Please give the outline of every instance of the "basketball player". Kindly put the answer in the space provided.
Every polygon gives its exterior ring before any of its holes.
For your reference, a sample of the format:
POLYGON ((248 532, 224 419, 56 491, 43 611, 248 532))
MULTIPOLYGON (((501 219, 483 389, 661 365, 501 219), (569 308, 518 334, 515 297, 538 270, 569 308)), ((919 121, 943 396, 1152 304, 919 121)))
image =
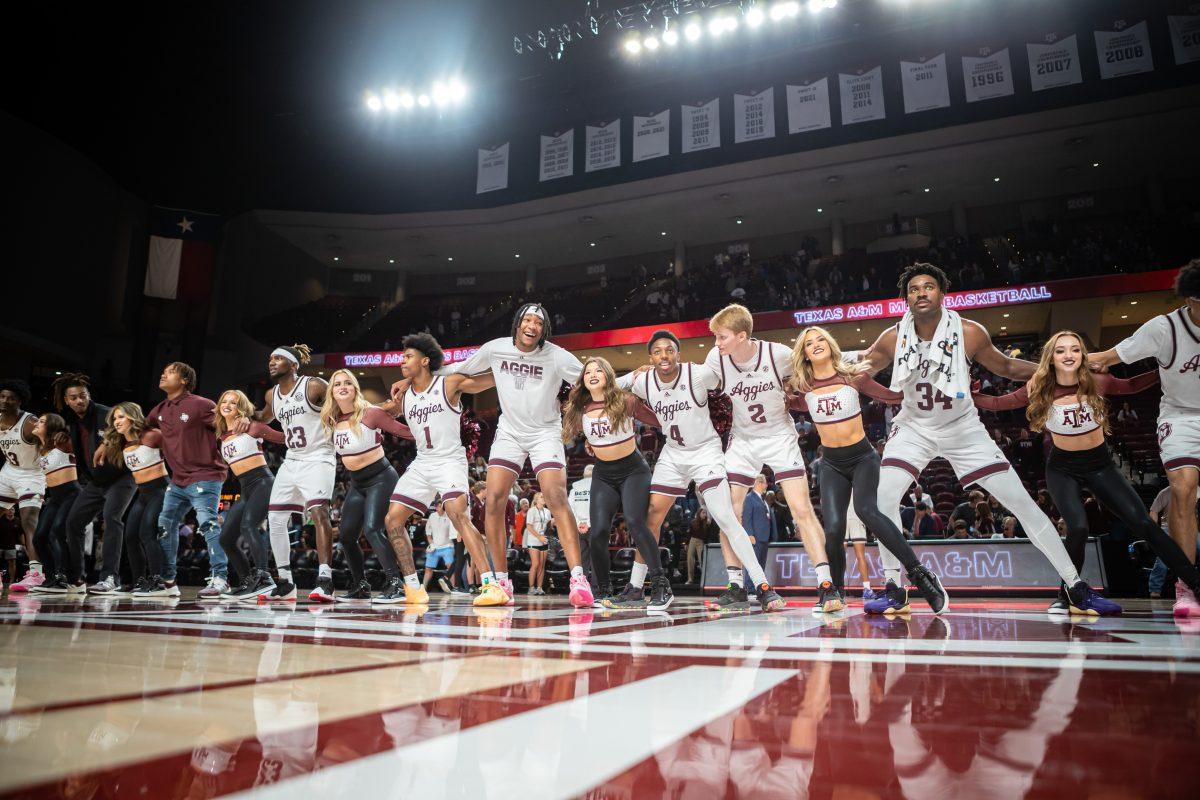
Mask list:
POLYGON ((40 468, 40 443, 33 432, 38 418, 22 409, 29 404, 31 397, 29 386, 21 380, 6 380, 0 383, 0 451, 5 459, 0 471, 0 511, 17 506, 29 564, 27 572, 22 581, 11 584, 9 592, 25 592, 43 583, 45 579, 34 541, 45 490, 45 477, 40 468))
MULTIPOLYGON (((787 605, 770 586, 753 550, 753 546, 734 508, 724 466, 722 444, 708 412, 708 391, 718 387, 718 375, 699 365, 679 362, 679 339, 665 328, 652 334, 647 344, 651 364, 619 379, 618 385, 629 390, 650 407, 666 437, 652 475, 647 523, 657 542, 664 519, 676 499, 685 496, 690 483, 695 482, 697 493, 741 562, 745 564, 756 587, 759 603, 764 611, 780 611, 787 605)), ((647 568, 639 556, 632 570, 629 586, 614 599, 614 604, 641 597, 647 568)))
MULTIPOLYGON (((1149 542, 1158 557, 1167 563, 1191 592, 1200 587, 1200 575, 1173 540, 1147 515, 1145 504, 1113 460, 1105 435, 1108 429, 1107 397, 1135 394, 1159 382, 1158 372, 1147 372, 1125 381, 1106 374, 1092 375, 1087 365, 1088 352, 1080 336, 1071 330, 1054 334, 1044 347, 1035 374, 1023 388, 1002 397, 975 396, 976 406, 995 410, 1028 407, 1026 413, 1032 432, 1049 431, 1053 445, 1046 462, 1046 486, 1067 527, 1066 547, 1077 569, 1082 569, 1089 528, 1081 490, 1085 487, 1101 504, 1125 524, 1136 536, 1149 542)), ((1047 610, 1052 614, 1067 614, 1066 596, 1061 595, 1047 610)), ((1113 614, 1122 610, 1113 602, 1113 614)))
POLYGON ((476 394, 496 385, 491 375, 471 377, 464 374, 434 375, 444 365, 444 352, 434 337, 424 332, 405 337, 403 342, 404 358, 401 367, 404 378, 392 390, 399 389, 398 406, 392 410, 405 418, 416 442, 417 456, 394 485, 384 526, 393 545, 400 543, 397 554, 405 571, 413 559, 406 527, 412 513, 427 514, 430 504, 438 494, 442 497, 444 510, 465 546, 475 567, 482 571, 482 588, 472 604, 479 606, 506 605, 512 601, 489 566, 491 559, 482 535, 471 522, 468 495, 470 484, 466 451, 461 439, 462 394, 476 394), (406 556, 403 552, 405 542, 409 542, 406 556))
MULTIPOLYGON (((332 568, 332 528, 329 517, 329 504, 332 498, 336 473, 336 457, 332 440, 321 420, 320 411, 329 386, 322 378, 298 375, 300 367, 310 361, 311 352, 307 345, 278 346, 269 356, 268 373, 275 385, 266 394, 263 408, 258 415, 258 421, 266 423, 278 418, 285 436, 287 453, 273 484, 268 509, 268 526, 279 579, 267 600, 282 599, 294 591, 291 578, 288 524, 292 513, 307 512, 316 527, 319 567, 317 585, 308 596, 310 600, 325 603, 334 602, 332 568)), ((246 433, 249 427, 248 420, 240 420, 233 433, 246 433)))
MULTIPOLYGON (((805 466, 788 406, 787 380, 791 377, 791 351, 785 345, 753 339, 753 317, 746 307, 733 303, 716 314, 708 324, 715 338, 715 346, 705 359, 705 367, 719 377, 719 386, 732 401, 733 415, 730 439, 724 458, 736 518, 741 519, 744 498, 764 465, 770 467, 791 511, 798 533, 817 573, 818 597, 814 610, 829 613, 844 609, 844 601, 832 582, 829 564, 826 558, 825 536, 812 508, 805 466)), ((741 583, 739 558, 729 546, 728 534, 722 530, 722 547, 731 582, 719 601, 722 605, 746 602, 746 592, 741 583)))
MULTIPOLYGON (((1118 362, 1129 363, 1152 357, 1157 359, 1163 395, 1158 418, 1158 435, 1161 457, 1171 489, 1169 528, 1171 537, 1190 561, 1194 562, 1197 547, 1196 492, 1200 483, 1200 259, 1194 259, 1181 269, 1176 279, 1175 291, 1185 304, 1173 312, 1152 318, 1112 349, 1093 354, 1089 359, 1092 368, 1102 370, 1118 362)), ((1176 585, 1175 616, 1200 618, 1200 606, 1194 592, 1180 579, 1176 585)))
MULTIPOLYGON (((998 375, 1015 380, 1028 380, 1034 372, 1035 364, 1003 355, 993 344, 986 329, 942 306, 949 282, 943 270, 929 263, 914 263, 903 272, 897 285, 909 308, 900 323, 883 332, 865 354, 870 375, 892 367, 891 388, 904 394, 900 412, 894 420, 884 452, 877 496, 879 509, 899 527, 899 500, 932 458, 940 455, 949 461, 964 488, 976 483, 1012 511, 1033 544, 1044 554, 1066 585, 1071 614, 1092 615, 1102 613, 1108 602, 1094 593, 1081 579, 1051 521, 1029 496, 1021 482, 980 421, 970 394, 970 364, 973 360, 998 375)), ((899 560, 884 547, 879 548, 887 585, 882 596, 863 605, 868 612, 885 613, 907 606, 907 590, 901 586, 899 560)))
MULTIPOLYGON (((549 314, 541 304, 525 303, 515 314, 510 337, 492 339, 453 371, 473 376, 491 370, 496 383, 501 412, 487 470, 486 535, 495 566, 507 569, 504 512, 509 492, 528 459, 549 507, 571 570, 569 597, 573 605, 582 608, 591 607, 595 601, 582 565, 578 530, 567 500, 564 444, 561 440, 561 408, 557 397, 563 382, 574 383, 581 373, 582 363, 572 354, 547 340, 552 332, 549 314)), ((513 595, 512 584, 505 570, 495 575, 511 601, 513 595)))

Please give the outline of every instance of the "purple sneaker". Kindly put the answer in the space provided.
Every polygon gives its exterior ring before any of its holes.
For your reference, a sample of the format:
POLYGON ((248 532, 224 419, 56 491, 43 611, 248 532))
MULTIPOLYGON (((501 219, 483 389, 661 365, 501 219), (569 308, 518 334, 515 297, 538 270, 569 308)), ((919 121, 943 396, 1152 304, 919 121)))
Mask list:
POLYGON ((1105 598, 1093 590, 1084 581, 1079 581, 1068 590, 1069 610, 1070 615, 1097 616, 1109 616, 1121 614, 1123 610, 1120 605, 1105 598))
POLYGON ((910 611, 907 589, 898 586, 889 580, 882 594, 875 599, 864 602, 864 612, 868 614, 904 614, 910 611))

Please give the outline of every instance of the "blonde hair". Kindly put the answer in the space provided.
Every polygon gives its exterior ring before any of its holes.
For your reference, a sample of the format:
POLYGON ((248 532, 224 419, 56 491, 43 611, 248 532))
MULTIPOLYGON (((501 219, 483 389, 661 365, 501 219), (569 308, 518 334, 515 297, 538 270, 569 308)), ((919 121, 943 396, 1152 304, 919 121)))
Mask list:
POLYGON ((102 445, 107 463, 118 463, 122 461, 124 448, 130 442, 127 438, 116 430, 114 425, 115 415, 119 410, 130 422, 130 431, 136 442, 145 428, 145 418, 144 413, 138 404, 130 401, 126 401, 117 404, 110 410, 106 418, 106 427, 102 434, 102 445))
POLYGON ((1094 420, 1104 433, 1108 433, 1107 403, 1099 392, 1095 378, 1088 366, 1089 351, 1082 337, 1074 331, 1062 330, 1051 336, 1043 347, 1035 372, 1027 383, 1028 402, 1026 416, 1034 433, 1043 430, 1054 402, 1057 383, 1055 369, 1053 365, 1053 355, 1059 339, 1066 336, 1074 337, 1079 343, 1081 354, 1076 373, 1077 380, 1076 397, 1078 402, 1087 404, 1091 407, 1094 420))
POLYGON ((715 332, 718 327, 727 329, 737 333, 743 332, 748 335, 753 333, 753 314, 744 306, 736 303, 728 305, 713 316, 709 323, 710 331, 715 332))
POLYGON ((365 411, 370 405, 363 396, 360 385, 352 371, 345 369, 338 369, 330 376, 324 402, 320 414, 322 424, 332 435, 341 412, 337 402, 334 398, 334 384, 340 374, 349 378, 355 390, 354 407, 350 418, 351 428, 360 425, 365 411))
POLYGON ((244 392, 236 389, 228 389, 219 394, 214 423, 214 428, 217 438, 222 437, 228 430, 226 420, 220 412, 220 406, 227 395, 231 394, 235 395, 237 409, 239 416, 251 420, 256 410, 252 402, 244 392))
POLYGON ((584 377, 590 364, 595 363, 599 365, 606 379, 603 395, 603 407, 604 413, 614 431, 620 429, 626 421, 626 392, 617 386, 615 373, 610 363, 604 357, 589 357, 583 363, 583 367, 578 378, 570 390, 564 411, 562 437, 564 442, 569 442, 582 432, 583 418, 587 405, 593 402, 591 393, 584 383, 584 377))
POLYGON ((843 359, 843 353, 837 340, 828 330, 820 326, 808 326, 801 331, 793 346, 791 357, 792 375, 788 380, 788 387, 795 391, 806 392, 811 389, 815 379, 812 363, 805 351, 805 343, 810 332, 825 337, 828 347, 832 366, 835 374, 849 380, 861 373, 867 368, 866 362, 854 365, 847 364, 843 359))

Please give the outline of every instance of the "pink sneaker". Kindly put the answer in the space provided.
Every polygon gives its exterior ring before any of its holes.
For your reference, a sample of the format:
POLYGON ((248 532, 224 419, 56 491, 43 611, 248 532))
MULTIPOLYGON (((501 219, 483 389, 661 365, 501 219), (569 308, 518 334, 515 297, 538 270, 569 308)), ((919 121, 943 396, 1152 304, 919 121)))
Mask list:
POLYGON ((29 570, 21 581, 10 585, 9 589, 10 593, 19 593, 28 592, 35 587, 41 586, 45 580, 45 576, 40 571, 34 570, 29 570))
POLYGON ((570 582, 569 599, 573 606, 577 608, 589 608, 593 607, 595 602, 593 594, 591 590, 589 581, 585 575, 579 575, 571 577, 570 582))
POLYGON ((1173 608, 1173 613, 1176 618, 1200 618, 1200 605, 1191 589, 1186 586, 1182 581, 1177 580, 1176 585, 1176 599, 1173 608))
POLYGON ((501 588, 503 589, 508 596, 508 602, 504 605, 509 606, 515 606, 515 592, 512 580, 507 578, 500 581, 501 588))

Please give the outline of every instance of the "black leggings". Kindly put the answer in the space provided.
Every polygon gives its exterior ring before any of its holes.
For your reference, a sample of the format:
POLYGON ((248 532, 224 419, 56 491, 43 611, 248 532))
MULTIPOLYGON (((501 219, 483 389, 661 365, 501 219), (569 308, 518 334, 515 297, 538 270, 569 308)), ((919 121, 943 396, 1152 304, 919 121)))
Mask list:
POLYGON ((350 470, 351 481, 343 504, 339 532, 339 539, 355 586, 364 579, 364 555, 359 543, 359 534, 364 534, 389 579, 402 578, 400 568, 387 535, 385 520, 393 491, 398 481, 398 474, 386 459, 381 459, 357 471, 350 470))
POLYGON ((34 537, 34 544, 43 564, 43 573, 49 576, 63 574, 67 567, 69 551, 66 532, 66 521, 72 505, 81 488, 76 480, 59 485, 47 488, 34 537))
POLYGON ((1054 447, 1046 465, 1046 486, 1067 527, 1066 548, 1077 570, 1082 572, 1089 527, 1080 489, 1086 488, 1112 513, 1131 529, 1135 537, 1145 539, 1157 555, 1192 591, 1200 591, 1200 573, 1170 536, 1150 519, 1144 502, 1126 478, 1116 467, 1106 444, 1083 451, 1067 451, 1054 447))
MULTIPOLYGON (((132 475, 125 471, 119 479, 108 485, 90 483, 82 486, 73 503, 67 517, 67 528, 69 555, 67 574, 68 580, 76 583, 87 579, 87 570, 84 559, 85 528, 102 511, 103 523, 102 566, 100 573, 100 580, 110 577, 117 582, 125 528, 124 517, 136 490, 132 475)), ((100 529, 94 526, 93 542, 97 539, 100 529)))
POLYGON ((839 589, 843 587, 846 567, 845 540, 847 510, 853 491, 854 510, 869 531, 909 570, 919 565, 917 556, 902 533, 891 520, 878 509, 876 493, 880 478, 880 457, 865 437, 855 444, 842 447, 825 447, 820 479, 821 512, 826 534, 826 553, 834 583, 839 589))
POLYGON ((622 511, 630 534, 648 569, 648 575, 652 580, 663 573, 657 544, 647 525, 651 472, 641 454, 636 451, 627 456, 614 461, 596 460, 592 480, 589 513, 592 526, 586 536, 588 545, 583 551, 588 554, 597 589, 603 594, 611 592, 610 561, 608 548, 613 518, 618 510, 622 511))
POLYGON ((238 477, 242 495, 227 511, 221 530, 219 542, 236 574, 244 581, 255 569, 264 571, 268 570, 268 558, 261 527, 266 518, 274 477, 269 468, 264 465, 250 470, 238 477), (241 549, 240 543, 248 548, 254 561, 252 566, 241 549))
POLYGON ((165 572, 165 556, 158 535, 158 523, 168 482, 165 476, 138 485, 136 495, 126 520, 124 535, 124 545, 134 582, 142 577, 151 576, 162 577, 165 572))

